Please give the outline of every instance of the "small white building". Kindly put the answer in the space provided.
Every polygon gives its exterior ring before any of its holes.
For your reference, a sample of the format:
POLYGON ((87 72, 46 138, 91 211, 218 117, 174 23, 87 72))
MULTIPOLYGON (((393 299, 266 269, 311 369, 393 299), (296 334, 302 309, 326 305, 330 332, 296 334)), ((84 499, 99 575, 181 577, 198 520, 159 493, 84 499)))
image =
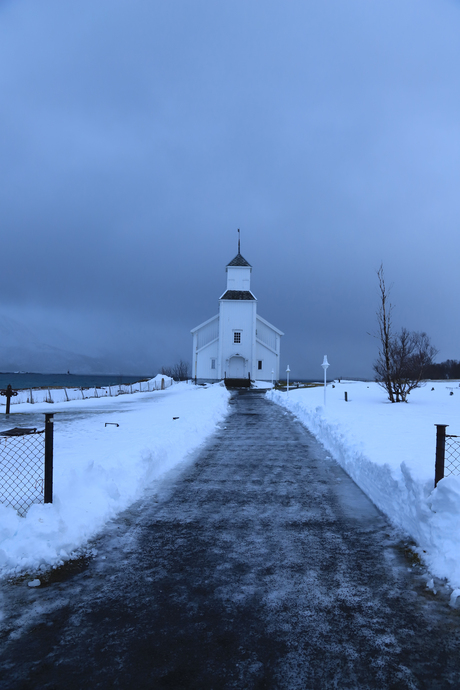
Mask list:
POLYGON ((219 301, 219 313, 192 330, 193 344, 192 375, 198 382, 248 378, 268 381, 272 381, 272 370, 274 381, 279 380, 280 348, 281 331, 257 314, 257 300, 250 288, 250 282, 252 267, 240 253, 240 245, 238 241, 238 255, 226 266, 227 278, 227 287, 219 301))

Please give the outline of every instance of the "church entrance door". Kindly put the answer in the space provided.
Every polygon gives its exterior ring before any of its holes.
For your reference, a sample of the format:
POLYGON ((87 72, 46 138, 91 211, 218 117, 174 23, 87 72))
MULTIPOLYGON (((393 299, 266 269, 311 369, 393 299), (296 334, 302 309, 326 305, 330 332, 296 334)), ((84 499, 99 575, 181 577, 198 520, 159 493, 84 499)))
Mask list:
POLYGON ((230 358, 229 363, 229 370, 226 377, 231 378, 241 379, 246 376, 245 371, 245 361, 243 357, 235 356, 230 358))

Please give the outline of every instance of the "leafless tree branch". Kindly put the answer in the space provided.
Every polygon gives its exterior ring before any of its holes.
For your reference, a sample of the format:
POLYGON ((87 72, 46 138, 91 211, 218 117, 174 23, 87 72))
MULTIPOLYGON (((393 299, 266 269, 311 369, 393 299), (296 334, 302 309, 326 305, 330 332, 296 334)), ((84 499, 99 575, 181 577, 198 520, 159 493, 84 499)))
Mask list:
POLYGON ((391 316, 393 306, 389 301, 389 290, 386 286, 382 264, 377 272, 379 284, 379 308, 377 312, 378 336, 380 347, 377 359, 374 364, 375 379, 386 391, 391 402, 407 402, 407 397, 412 390, 421 386, 427 369, 432 364, 437 351, 431 344, 429 337, 425 332, 410 332, 404 327, 397 334, 393 334, 391 316))

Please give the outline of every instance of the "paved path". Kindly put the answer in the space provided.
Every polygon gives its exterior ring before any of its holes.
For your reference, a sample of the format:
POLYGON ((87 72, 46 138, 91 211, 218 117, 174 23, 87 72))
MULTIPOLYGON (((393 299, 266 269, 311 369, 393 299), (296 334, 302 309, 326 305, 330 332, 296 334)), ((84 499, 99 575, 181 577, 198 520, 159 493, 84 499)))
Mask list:
POLYGON ((426 574, 409 557, 384 518, 298 422, 257 392, 235 394, 229 418, 191 466, 172 477, 159 495, 152 492, 113 523, 97 541, 97 557, 60 572, 60 579, 32 591, 24 583, 7 586, 4 602, 16 602, 16 617, 7 622, 11 632, 3 634, 0 668, 1 688, 108 688, 161 689, 282 688, 288 690, 423 688, 443 690, 460 686, 460 615, 448 607, 445 597, 425 590, 426 574))

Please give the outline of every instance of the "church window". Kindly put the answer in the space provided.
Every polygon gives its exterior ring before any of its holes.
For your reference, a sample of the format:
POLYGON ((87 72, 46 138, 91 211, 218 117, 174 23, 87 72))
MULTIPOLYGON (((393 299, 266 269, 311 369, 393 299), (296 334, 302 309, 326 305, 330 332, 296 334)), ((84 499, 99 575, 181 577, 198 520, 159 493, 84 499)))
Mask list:
POLYGON ((258 360, 258 370, 262 370, 262 360, 258 360))
POLYGON ((234 344, 240 344, 241 342, 241 332, 234 331, 234 344))
POLYGON ((216 367, 216 359, 212 358, 211 361, 211 369, 215 369, 216 367))

